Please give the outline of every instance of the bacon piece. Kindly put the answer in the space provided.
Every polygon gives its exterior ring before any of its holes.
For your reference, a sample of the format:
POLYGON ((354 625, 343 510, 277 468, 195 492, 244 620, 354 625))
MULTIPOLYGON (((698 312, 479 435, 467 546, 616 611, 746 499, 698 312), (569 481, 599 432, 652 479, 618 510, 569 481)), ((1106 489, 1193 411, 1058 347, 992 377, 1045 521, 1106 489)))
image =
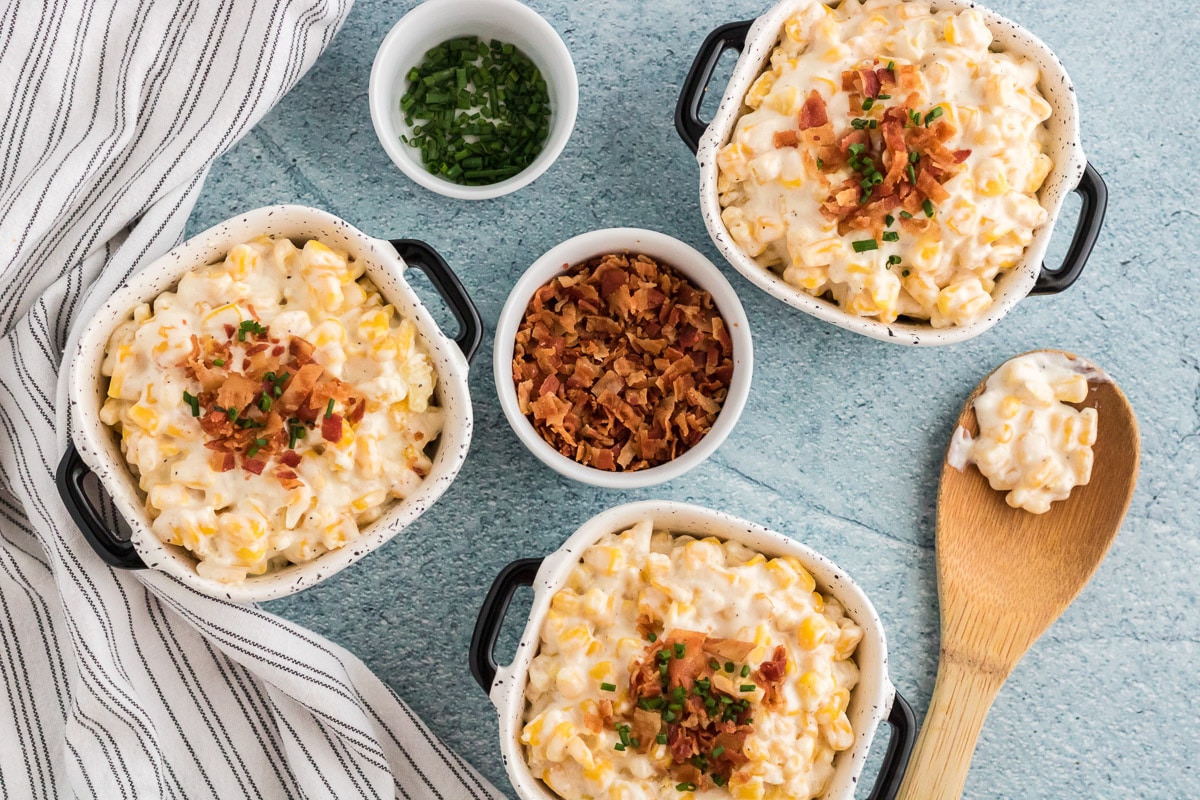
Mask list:
POLYGON ((243 458, 241 461, 242 468, 256 475, 261 475, 267 463, 263 460, 255 458, 243 458))
POLYGON ((706 633, 679 629, 674 629, 668 632, 664 645, 671 654, 668 669, 668 676, 670 687, 682 686, 690 692, 695 681, 710 670, 703 652, 703 648, 706 637, 706 633), (682 657, 675 657, 675 644, 681 644, 683 648, 682 657))
POLYGON ((722 660, 743 663, 746 658, 756 645, 752 642, 747 642, 739 640, 707 637, 703 645, 704 650, 718 657, 722 660))
POLYGON ((770 683, 779 683, 783 678, 785 673, 787 661, 786 648, 782 645, 778 645, 775 649, 771 659, 762 663, 757 670, 763 681, 770 683))
POLYGON ((799 129, 804 130, 821 127, 829 123, 825 100, 819 91, 814 89, 808 95, 801 109, 799 116, 799 129))
POLYGON ((917 188, 927 197, 935 203, 940 203, 949 198, 949 194, 937 180, 932 176, 928 170, 920 170, 917 174, 917 188))
POLYGON ((280 409, 281 413, 288 414, 297 411, 304 406, 324 369, 318 364, 306 364, 298 369, 288 380, 280 397, 274 402, 280 409))
POLYGON ((227 338, 232 339, 237 331, 236 327, 231 324, 227 323, 223 325, 224 332, 227 338))
POLYGON ((231 470, 235 467, 235 455, 230 452, 213 452, 210 456, 210 463, 213 469, 219 472, 227 472, 231 470))
POLYGON ((881 82, 879 77, 875 71, 870 69, 858 70, 858 77, 861 83, 862 91, 865 96, 872 98, 877 98, 881 91, 881 82))
POLYGON ((299 480, 295 472, 290 469, 279 467, 273 473, 284 489, 290 490, 302 487, 304 483, 299 480))
POLYGON ((312 343, 301 337, 293 336, 289 342, 288 346, 288 350, 295 360, 298 366, 302 367, 313 362, 313 356, 315 351, 315 347, 312 343))
POLYGON ((302 460, 300 454, 293 450, 288 450, 281 455, 279 459, 283 464, 289 467, 294 468, 298 467, 302 460))
POLYGON ((644 753, 654 746, 655 740, 661 729, 662 723, 662 717, 659 713, 639 708, 634 708, 630 737, 639 741, 638 751, 644 753))
POLYGON ((776 148, 781 148, 788 147, 795 148, 799 146, 800 142, 797 130, 790 130, 777 131, 774 135, 774 144, 776 148))
POLYGON ((612 700, 607 698, 600 701, 598 705, 599 714, 603 724, 607 727, 612 728, 615 722, 614 709, 612 700))
POLYGON ((334 414, 322 418, 321 430, 323 438, 327 441, 336 443, 343 437, 343 417, 339 414, 334 414))
POLYGON ((226 409, 236 409, 240 412, 252 403, 261 389, 261 383, 238 373, 230 373, 218 390, 216 400, 218 405, 226 409))
POLYGON ((963 163, 971 155, 972 151, 971 149, 960 149, 953 151, 954 160, 958 163, 963 163))

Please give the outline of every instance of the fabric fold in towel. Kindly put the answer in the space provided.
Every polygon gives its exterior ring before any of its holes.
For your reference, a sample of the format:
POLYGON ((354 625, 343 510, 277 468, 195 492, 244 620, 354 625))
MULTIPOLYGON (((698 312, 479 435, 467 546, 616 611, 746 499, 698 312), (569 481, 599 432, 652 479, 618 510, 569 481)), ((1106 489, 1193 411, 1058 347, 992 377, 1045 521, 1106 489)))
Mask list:
POLYGON ((160 572, 123 572, 104 565, 73 526, 55 488, 54 470, 70 435, 62 360, 74 323, 88 316, 131 274, 178 243, 210 163, 243 135, 294 85, 327 46, 348 14, 351 0, 180 0, 175 3, 78 0, 16 0, 0 8, 0 294, 0 580, 0 780, 0 798, 388 797, 489 800, 503 796, 433 735, 400 699, 354 656, 316 635, 259 609, 206 597, 160 572))

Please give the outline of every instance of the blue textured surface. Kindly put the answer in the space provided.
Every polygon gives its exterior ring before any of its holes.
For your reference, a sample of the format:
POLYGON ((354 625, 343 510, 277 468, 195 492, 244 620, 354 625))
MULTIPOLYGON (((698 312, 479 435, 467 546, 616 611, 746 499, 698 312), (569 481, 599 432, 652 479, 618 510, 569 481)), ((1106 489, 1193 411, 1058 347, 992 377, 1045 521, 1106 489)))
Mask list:
MULTIPOLYGON (((478 605, 500 566, 515 558, 546 554, 593 513, 628 500, 657 497, 697 502, 754 519, 803 540, 847 568, 874 600, 888 629, 893 681, 922 715, 934 681, 938 641, 933 542, 935 488, 942 455, 961 402, 984 374, 1011 355, 1037 347, 1060 347, 1091 357, 1118 379, 1140 417, 1143 451, 1142 477, 1125 527, 1094 581, 1018 667, 990 713, 965 793, 969 798, 1200 798, 1200 608, 1197 573, 1200 569, 1200 332, 1196 325, 1200 215, 1194 205, 1197 73, 1192 65, 1200 38, 1200 15, 1190 0, 1064 3, 997 0, 991 6, 1039 34, 1064 61, 1079 91, 1085 149, 1112 191, 1107 224, 1086 273, 1070 293, 1025 301, 992 331, 965 345, 926 351, 889 346, 825 325, 762 294, 726 265, 709 242, 697 207, 697 164, 673 131, 672 112, 679 85, 704 35, 719 24, 760 14, 767 1, 612 0, 602 3, 531 1, 559 29, 575 59, 581 86, 579 123, 565 153, 544 177, 513 196, 483 203, 448 200, 417 187, 393 166, 374 138, 366 93, 372 57, 390 26, 414 3, 359 0, 345 27, 312 71, 255 130, 214 167, 188 230, 194 233, 239 211, 277 202, 299 202, 327 209, 373 235, 424 238, 456 268, 491 328, 511 286, 527 265, 564 238, 598 227, 633 225, 666 231, 702 249, 725 270, 744 301, 755 336, 757 368, 750 400, 739 426, 714 458, 691 474, 654 490, 624 493, 591 489, 556 476, 521 447, 501 416, 490 376, 490 334, 471 373, 477 431, 468 464, 445 497, 402 537, 323 585, 270 607, 331 637, 361 656, 447 741, 511 795, 496 745, 495 714, 467 672, 466 650, 478 605)), ((1065 212, 1063 230, 1069 230, 1076 203, 1065 212)))

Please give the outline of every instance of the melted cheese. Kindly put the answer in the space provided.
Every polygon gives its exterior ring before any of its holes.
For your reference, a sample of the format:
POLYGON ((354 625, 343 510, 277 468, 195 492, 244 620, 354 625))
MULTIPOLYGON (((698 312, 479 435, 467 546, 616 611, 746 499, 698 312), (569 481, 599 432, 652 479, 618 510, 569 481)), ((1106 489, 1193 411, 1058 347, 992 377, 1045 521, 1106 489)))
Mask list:
POLYGON ((992 37, 978 9, 932 11, 928 0, 847 0, 833 7, 813 1, 786 22, 768 68, 751 87, 730 142, 718 154, 718 187, 725 225, 735 242, 763 267, 779 272, 785 281, 815 296, 831 298, 850 314, 891 322, 901 315, 924 320, 939 328, 970 323, 988 312, 997 275, 1018 265, 1037 228, 1049 218, 1036 195, 1052 165, 1045 151, 1050 107, 1038 90, 1039 70, 1031 60, 991 49, 992 37), (852 113, 849 96, 842 88, 842 71, 889 64, 917 66, 920 86, 912 93, 922 115, 936 108, 955 131, 945 145, 950 151, 971 150, 962 170, 943 186, 951 197, 936 207, 931 229, 917 234, 896 223, 897 242, 879 241, 878 249, 856 253, 852 243, 873 236, 862 229, 840 234, 837 223, 822 215, 821 206, 852 174, 850 168, 819 169, 812 144, 776 147, 775 133, 796 130, 803 101, 815 89, 825 99, 830 123, 838 138, 850 131, 853 118, 880 119, 885 108, 909 101, 908 90, 876 103, 869 112, 852 113))
MULTIPOLYGON (((299 249, 289 240, 263 238, 233 247, 224 261, 186 273, 175 288, 136 308, 112 335, 101 372, 110 379, 101 419, 118 433, 122 451, 138 478, 155 534, 165 543, 185 547, 197 560, 200 576, 235 583, 289 562, 300 563, 347 544, 392 503, 413 493, 432 466, 427 450, 442 430, 443 412, 433 402, 436 374, 412 321, 399 318, 363 273, 363 265, 313 239, 299 249), (225 339, 227 328, 255 318, 285 345, 293 335, 315 344, 314 358, 329 374, 351 384, 366 399, 367 411, 358 424, 346 423, 340 442, 326 442, 315 430, 297 441, 299 487, 286 489, 273 474, 274 458, 259 476, 243 469, 214 470, 204 434, 182 394, 199 395, 200 386, 184 367, 195 334, 225 339)), ((233 363, 240 363, 247 345, 232 342, 233 363)))

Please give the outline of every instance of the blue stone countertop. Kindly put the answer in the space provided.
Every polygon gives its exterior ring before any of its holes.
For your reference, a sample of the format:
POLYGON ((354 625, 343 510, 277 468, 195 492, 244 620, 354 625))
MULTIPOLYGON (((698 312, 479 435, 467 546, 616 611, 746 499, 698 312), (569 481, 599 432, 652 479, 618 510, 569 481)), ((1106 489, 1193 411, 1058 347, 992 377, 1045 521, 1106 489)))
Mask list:
MULTIPOLYGON (((803 541, 842 565, 874 600, 887 629, 892 680, 922 717, 933 687, 939 645, 933 546, 936 484, 952 425, 970 389, 999 362, 1035 347, 1063 348, 1092 358, 1118 380, 1140 418, 1143 454, 1140 482, 1123 530, 1089 587, 1021 662, 999 695, 978 745, 966 791, 968 798, 1200 798, 1200 537, 1200 327, 1200 223, 1195 190, 1200 14, 1189 0, 1059 3, 995 0, 991 7, 1037 33, 1063 60, 1078 90, 1085 150, 1112 192, 1105 229, 1077 286, 1060 296, 1028 298, 990 332, 957 347, 914 349, 879 343, 821 322, 767 296, 730 268, 710 242, 698 209, 698 164, 674 132, 672 114, 681 82, 704 36, 717 25, 764 12, 768 0, 610 0, 600 3, 530 0, 562 35, 576 62, 581 91, 578 124, 564 153, 543 178, 512 195, 485 203, 450 200, 418 187, 394 167, 375 138, 366 95, 373 54, 393 23, 415 3, 359 0, 328 52, 267 118, 213 167, 188 229, 193 234, 242 210, 285 201, 322 207, 375 236, 420 238, 433 244, 461 276, 490 330, 470 375, 477 429, 467 464, 446 495, 412 527, 350 570, 268 607, 349 647, 400 694, 434 731, 514 798, 500 760, 494 711, 467 671, 467 647, 479 605, 497 571, 510 560, 549 553, 589 517, 613 505, 648 497, 696 502, 760 522, 803 541), (502 417, 491 378, 491 332, 508 292, 524 269, 553 245, 582 232, 616 225, 663 230, 699 248, 723 269, 744 302, 754 334, 757 363, 749 402, 736 429, 714 457, 692 473, 653 489, 629 492, 594 489, 557 476, 523 448, 502 417)), ((1079 203, 1067 206, 1052 252, 1061 255, 1079 203)), ((512 648, 529 598, 511 610, 505 638, 512 648)))

